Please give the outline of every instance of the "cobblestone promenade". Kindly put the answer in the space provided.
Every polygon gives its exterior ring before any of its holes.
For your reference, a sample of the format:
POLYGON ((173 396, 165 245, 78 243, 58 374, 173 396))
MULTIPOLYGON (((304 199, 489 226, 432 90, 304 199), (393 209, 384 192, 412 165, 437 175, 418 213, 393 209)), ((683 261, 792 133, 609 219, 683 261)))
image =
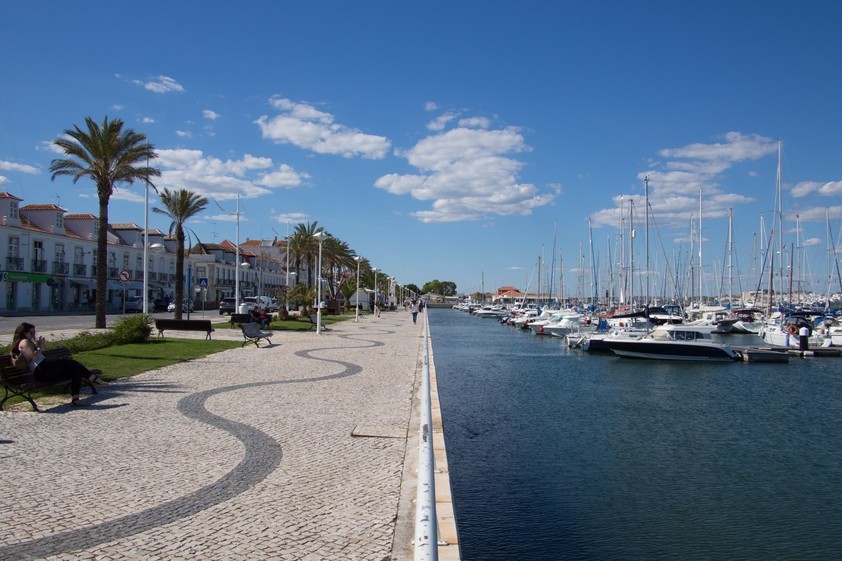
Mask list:
MULTIPOLYGON (((177 366, 156 370, 102 387, 89 408, 73 408, 65 402, 42 413, 0 412, 0 559, 108 560, 127 559, 160 560, 383 560, 392 555, 408 435, 418 431, 409 427, 423 327, 412 324, 410 314, 401 311, 338 324, 323 334, 276 332, 271 347, 250 345, 177 366)), ((214 338, 226 337, 225 330, 216 330, 214 338)))

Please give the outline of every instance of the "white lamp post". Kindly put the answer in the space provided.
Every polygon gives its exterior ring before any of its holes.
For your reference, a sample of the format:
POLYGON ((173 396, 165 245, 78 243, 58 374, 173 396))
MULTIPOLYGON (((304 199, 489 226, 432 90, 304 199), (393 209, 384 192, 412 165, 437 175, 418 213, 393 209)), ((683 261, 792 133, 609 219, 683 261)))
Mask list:
POLYGON ((327 233, 323 230, 320 230, 312 236, 319 242, 319 252, 317 276, 317 327, 316 331, 317 335, 321 333, 321 316, 322 312, 321 301, 321 285, 322 263, 322 247, 323 241, 329 237, 327 233))
POLYGON ((360 263, 363 257, 357 256, 353 258, 357 263, 356 283, 355 294, 355 323, 358 323, 359 319, 359 285, 360 267, 360 263))
POLYGON ((144 247, 145 262, 144 279, 144 313, 148 313, 148 285, 146 280, 147 278, 149 266, 149 250, 156 254, 163 252, 165 249, 164 245, 159 243, 155 243, 150 246, 149 245, 147 250, 148 235, 145 234, 144 247))
POLYGON ((376 316, 377 307, 378 303, 377 296, 377 273, 378 269, 374 267, 373 266, 372 270, 374 273, 374 311, 376 316))
MULTIPOLYGON (((286 292, 286 309, 288 313, 290 310, 289 298, 290 288, 289 281, 287 281, 286 292)), ((292 276, 294 282, 294 279, 297 274, 295 271, 291 272, 288 271, 288 277, 292 276)))
MULTIPOLYGON (((250 267, 251 266, 249 262, 245 261, 243 261, 239 266, 243 271, 247 271, 250 267)), ((239 305, 236 309, 237 313, 241 313, 239 307, 239 305)), ((238 274, 239 276, 239 272, 238 270, 238 274)))

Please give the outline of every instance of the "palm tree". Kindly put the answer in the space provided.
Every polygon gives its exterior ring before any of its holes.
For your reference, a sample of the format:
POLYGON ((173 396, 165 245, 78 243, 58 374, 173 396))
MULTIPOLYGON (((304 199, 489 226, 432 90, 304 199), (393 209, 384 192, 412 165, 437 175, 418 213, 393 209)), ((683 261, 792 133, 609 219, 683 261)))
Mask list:
POLYGON ((300 270, 302 264, 306 265, 308 279, 307 286, 313 286, 313 272, 315 268, 318 254, 318 243, 314 237, 314 234, 319 231, 318 222, 316 221, 310 223, 300 223, 296 225, 295 230, 291 238, 291 247, 295 260, 296 270, 300 270))
POLYGON ((176 265, 175 314, 175 319, 181 319, 182 311, 184 276, 184 259, 185 237, 184 225, 187 220, 201 212, 207 207, 208 199, 197 194, 184 189, 174 191, 164 188, 160 194, 160 198, 164 208, 152 208, 153 212, 166 215, 172 220, 169 229, 169 235, 175 234, 177 244, 176 265))
POLYGON ((108 203, 118 183, 132 184, 136 181, 148 181, 153 177, 161 176, 160 170, 149 166, 149 160, 157 158, 153 147, 148 141, 146 136, 131 129, 123 130, 123 121, 119 119, 109 121, 107 115, 99 125, 90 116, 85 119, 87 132, 76 126, 63 132, 65 136, 55 139, 52 143, 62 150, 67 158, 52 160, 50 167, 52 174, 51 181, 61 175, 71 176, 74 184, 81 178, 88 177, 95 183, 99 200, 98 234, 97 238, 95 328, 106 328, 108 203))

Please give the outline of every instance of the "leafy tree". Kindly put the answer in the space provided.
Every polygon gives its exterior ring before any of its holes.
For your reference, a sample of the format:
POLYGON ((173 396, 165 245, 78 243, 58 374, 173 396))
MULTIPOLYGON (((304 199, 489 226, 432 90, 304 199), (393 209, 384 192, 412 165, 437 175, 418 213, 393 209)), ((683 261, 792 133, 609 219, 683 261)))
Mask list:
POLYGON ((444 281, 434 280, 426 283, 422 289, 422 293, 432 293, 439 294, 443 296, 453 296, 457 294, 456 289, 456 284, 451 281, 444 281))
POLYGON ((119 119, 109 121, 107 115, 99 125, 90 117, 85 118, 86 132, 77 126, 64 131, 64 135, 52 143, 63 151, 67 158, 53 159, 49 168, 52 173, 51 180, 64 175, 71 176, 74 184, 82 177, 90 178, 96 185, 99 202, 98 233, 97 238, 95 328, 106 328, 108 204, 111 196, 119 183, 131 184, 137 181, 148 181, 153 177, 160 176, 160 170, 149 166, 149 162, 157 156, 146 136, 131 129, 123 130, 123 121, 119 119))
POLYGON ((175 233, 177 247, 176 262, 175 319, 182 319, 182 310, 184 279, 184 264, 185 234, 184 225, 189 218, 195 216, 206 208, 208 203, 207 198, 183 189, 174 191, 164 188, 160 196, 163 208, 153 207, 153 212, 166 215, 172 220, 169 229, 170 236, 175 233))

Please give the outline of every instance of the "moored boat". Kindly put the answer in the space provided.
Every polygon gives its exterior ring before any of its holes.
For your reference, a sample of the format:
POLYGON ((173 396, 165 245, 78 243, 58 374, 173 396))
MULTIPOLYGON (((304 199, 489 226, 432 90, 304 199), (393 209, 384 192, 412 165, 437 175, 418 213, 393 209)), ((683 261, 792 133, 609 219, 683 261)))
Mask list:
POLYGON ((678 324, 665 324, 658 326, 648 334, 638 339, 610 339, 605 342, 608 348, 617 355, 622 357, 682 361, 733 361, 739 357, 729 345, 713 341, 708 333, 701 332, 690 326, 678 324))

